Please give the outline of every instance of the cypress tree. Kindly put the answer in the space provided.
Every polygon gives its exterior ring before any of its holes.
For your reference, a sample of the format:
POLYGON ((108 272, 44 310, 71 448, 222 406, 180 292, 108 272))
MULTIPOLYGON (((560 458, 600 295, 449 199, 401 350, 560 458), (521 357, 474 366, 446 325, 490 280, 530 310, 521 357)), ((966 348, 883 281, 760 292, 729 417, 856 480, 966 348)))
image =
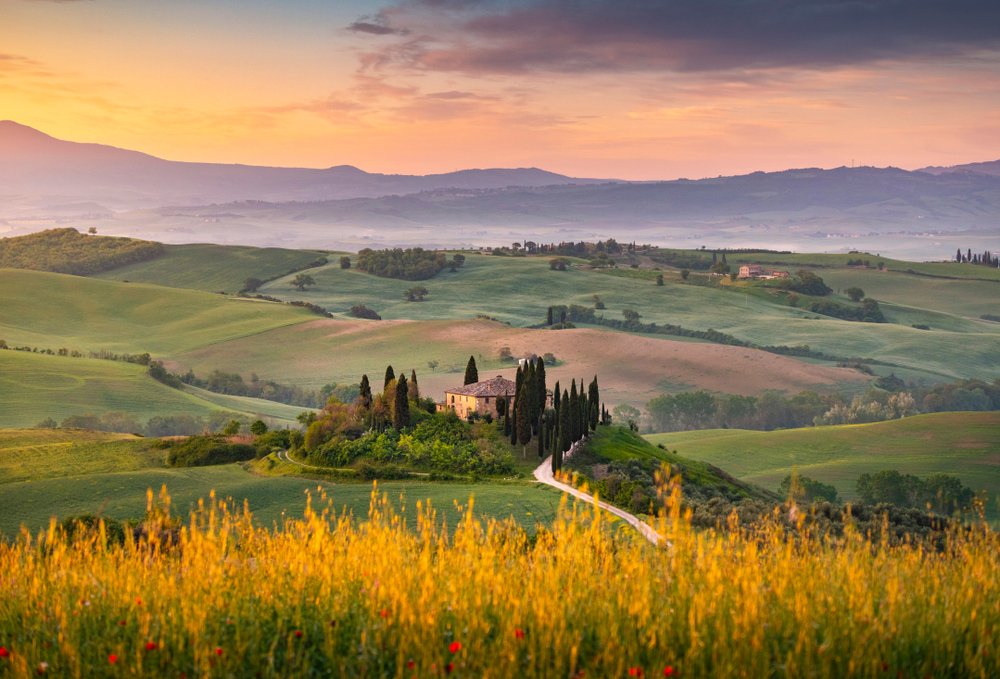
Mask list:
POLYGON ((414 401, 419 402, 420 396, 419 388, 416 375, 415 370, 411 370, 411 377, 408 385, 409 397, 414 401))
POLYGON ((407 381, 404 374, 396 381, 395 394, 392 415, 393 427, 398 431, 409 425, 409 403, 407 381))
POLYGON ((575 379, 572 379, 568 402, 564 406, 568 405, 569 429, 570 442, 576 442, 581 437, 581 425, 579 403, 579 398, 576 389, 576 384, 575 379))
POLYGON ((556 450, 560 453, 567 450, 572 445, 570 426, 571 428, 569 403, 570 399, 568 394, 564 389, 561 407, 558 414, 559 438, 559 443, 556 450))
POLYGON ((466 367, 464 378, 463 386, 479 382, 478 372, 474 356, 471 354, 466 367))
POLYGON ((553 307, 549 305, 547 312, 547 325, 551 326, 552 324, 553 326, 553 307))
POLYGON ((553 392, 553 407, 558 411, 560 404, 561 395, 559 382, 557 381, 555 384, 553 392))
POLYGON ((547 396, 545 366, 543 360, 540 356, 537 360, 535 370, 536 378, 537 400, 539 414, 544 413, 547 407, 547 396))
POLYGON ((371 409, 372 401, 373 397, 368 377, 365 373, 361 379, 359 387, 359 394, 360 404, 363 410, 368 411, 371 409))
POLYGON ((590 405, 590 426, 592 430, 596 430, 599 420, 601 407, 600 402, 599 388, 596 374, 589 386, 588 398, 590 405))
POLYGON ((527 397, 528 386, 526 382, 522 387, 522 392, 518 395, 516 413, 516 428, 517 440, 522 446, 522 455, 526 460, 526 447, 532 438, 531 421, 528 410, 529 404, 529 400, 527 397))
POLYGON ((394 371, 391 365, 388 365, 386 369, 384 380, 384 390, 388 387, 391 381, 395 379, 394 371))

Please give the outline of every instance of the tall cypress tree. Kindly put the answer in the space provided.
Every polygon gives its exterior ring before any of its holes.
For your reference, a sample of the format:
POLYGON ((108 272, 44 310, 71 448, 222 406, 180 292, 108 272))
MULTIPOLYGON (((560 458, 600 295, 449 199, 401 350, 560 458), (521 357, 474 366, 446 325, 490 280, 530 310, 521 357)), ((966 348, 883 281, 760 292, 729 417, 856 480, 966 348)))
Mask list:
POLYGON ((392 417, 393 427, 398 431, 409 425, 409 402, 407 381, 405 375, 401 375, 396 382, 394 404, 393 403, 392 417))
POLYGON ((474 356, 470 355, 466 368, 464 378, 463 386, 466 385, 476 383, 479 381, 478 371, 474 356))
POLYGON ((570 399, 568 393, 564 390, 560 409, 558 414, 559 442, 557 449, 560 453, 568 450, 572 443, 571 434, 570 410, 569 403, 570 399))
POLYGON ((365 373, 361 379, 359 387, 359 398, 362 409, 367 412, 371 409, 372 401, 373 397, 368 377, 365 373))
POLYGON ((411 400, 419 402, 420 396, 419 388, 416 375, 415 370, 411 370, 411 376, 408 385, 409 396, 411 400))
POLYGON ((536 362, 535 372, 536 376, 537 401, 539 414, 543 413, 547 407, 547 400, 546 377, 545 367, 543 359, 539 357, 536 362))
POLYGON ((601 407, 600 402, 600 397, 597 376, 595 375, 593 380, 590 384, 588 398, 590 405, 590 415, 591 429, 596 431, 600 416, 601 407))
POLYGON ((383 391, 388 387, 390 382, 395 379, 395 374, 393 369, 391 365, 388 365, 385 373, 383 391))
POLYGON ((549 305, 547 312, 547 325, 551 326, 552 324, 553 326, 553 307, 549 305))
POLYGON ((553 407, 558 411, 560 404, 561 396, 560 385, 558 381, 554 384, 553 397, 553 407))
POLYGON ((522 446, 522 454, 526 460, 526 447, 532 438, 531 421, 528 410, 529 406, 529 401, 527 393, 529 387, 527 381, 522 387, 522 392, 518 395, 516 413, 516 428, 517 440, 522 446))
POLYGON ((569 434, 571 442, 575 442, 580 439, 581 431, 581 426, 579 404, 579 398, 576 389, 576 383, 574 378, 571 383, 571 389, 569 393, 568 403, 563 406, 568 406, 569 426, 569 434))

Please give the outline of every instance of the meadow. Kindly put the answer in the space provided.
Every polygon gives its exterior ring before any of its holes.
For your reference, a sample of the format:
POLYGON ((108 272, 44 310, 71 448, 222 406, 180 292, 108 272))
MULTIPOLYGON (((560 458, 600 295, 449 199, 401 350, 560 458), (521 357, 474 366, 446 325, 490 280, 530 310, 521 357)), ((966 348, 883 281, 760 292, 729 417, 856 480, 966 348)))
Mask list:
POLYGON ((216 292, 236 293, 242 289, 246 279, 253 277, 262 280, 267 280, 307 266, 327 254, 317 251, 276 248, 259 248, 231 245, 202 244, 165 245, 163 255, 147 262, 121 267, 93 276, 107 280, 146 283, 170 287, 216 292))
POLYGON ((195 389, 177 390, 148 377, 146 366, 122 362, 97 359, 67 357, 8 350, 0 352, 0 393, 7 395, 0 400, 0 427, 31 427, 48 418, 59 422, 71 415, 100 415, 111 412, 121 412, 131 416, 143 424, 153 416, 191 415, 204 418, 221 411, 232 412, 254 418, 263 416, 277 425, 296 424, 294 416, 306 409, 255 399, 225 396, 195 389))
POLYGON ((148 352, 158 357, 315 318, 306 310, 286 305, 225 297, 217 294, 137 283, 125 283, 59 274, 9 269, 0 271, 0 286, 4 291, 4 303, 0 307, 0 337, 12 345, 27 345, 55 349, 65 347, 71 350, 106 350, 135 353, 148 352))
POLYGON ((647 435, 647 439, 687 457, 719 466, 741 479, 775 491, 785 476, 797 470, 799 474, 836 486, 841 499, 856 500, 855 484, 860 474, 892 469, 922 477, 940 473, 954 475, 973 490, 984 490, 989 494, 991 514, 1000 514, 1000 412, 963 412, 925 414, 897 420, 865 424, 815 427, 766 432, 741 430, 707 430, 647 435))
POLYGON ((670 546, 657 550, 643 540, 605 530, 604 514, 587 507, 563 508, 550 527, 531 540, 511 522, 479 522, 471 502, 465 520, 451 533, 440 530, 440 517, 423 507, 402 516, 376 492, 364 522, 340 514, 318 493, 302 518, 284 520, 279 531, 265 530, 236 508, 210 501, 179 531, 167 516, 167 500, 154 501, 144 538, 108 544, 103 533, 80 534, 74 539, 53 531, 0 546, 0 647, 0 671, 11 676, 140 676, 533 677, 845 677, 928 676, 995 677, 1000 669, 1000 542, 989 528, 953 532, 937 549, 911 544, 894 546, 850 532, 838 542, 806 536, 789 542, 778 524, 755 533, 693 531, 680 513, 679 490, 670 491, 671 512, 657 521, 670 546))

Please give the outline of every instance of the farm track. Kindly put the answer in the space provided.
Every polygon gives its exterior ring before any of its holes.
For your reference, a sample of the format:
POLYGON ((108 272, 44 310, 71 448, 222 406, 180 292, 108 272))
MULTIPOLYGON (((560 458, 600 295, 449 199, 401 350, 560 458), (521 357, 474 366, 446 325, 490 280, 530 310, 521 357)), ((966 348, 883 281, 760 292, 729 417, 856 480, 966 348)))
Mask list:
MULTIPOLYGON (((593 496, 556 479, 552 470, 551 463, 552 459, 550 455, 533 471, 534 478, 539 482, 560 490, 589 503, 595 503, 602 509, 622 519, 635 528, 641 535, 655 546, 662 544, 670 546, 656 530, 651 526, 634 515, 603 501, 596 500, 593 496)), ((566 453, 565 457, 569 457, 576 449, 578 442, 566 453)))

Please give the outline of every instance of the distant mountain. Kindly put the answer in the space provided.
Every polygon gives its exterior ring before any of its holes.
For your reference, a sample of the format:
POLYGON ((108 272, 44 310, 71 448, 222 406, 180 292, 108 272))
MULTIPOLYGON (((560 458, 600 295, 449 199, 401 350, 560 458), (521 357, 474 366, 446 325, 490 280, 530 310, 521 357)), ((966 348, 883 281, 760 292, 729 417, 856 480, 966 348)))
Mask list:
POLYGON ((942 166, 932 166, 924 168, 918 171, 931 174, 938 175, 950 173, 968 173, 985 174, 995 176, 1000 176, 1000 159, 994 161, 978 162, 946 167, 942 166))
MULTIPOLYGON (((63 141, 13 121, 1 121, 0 126, 0 200, 19 207, 18 211, 64 212, 65 206, 85 201, 116 210, 154 207, 171 204, 195 204, 245 200, 286 201, 309 201, 401 195, 444 188, 463 189, 483 189, 522 186, 533 187, 564 184, 593 183, 598 180, 577 179, 534 168, 504 169, 472 169, 443 174, 420 176, 376 174, 345 165, 321 169, 263 167, 245 165, 177 162, 110 146, 63 141)), ((6 211, 0 203, 0 216, 6 211)))

